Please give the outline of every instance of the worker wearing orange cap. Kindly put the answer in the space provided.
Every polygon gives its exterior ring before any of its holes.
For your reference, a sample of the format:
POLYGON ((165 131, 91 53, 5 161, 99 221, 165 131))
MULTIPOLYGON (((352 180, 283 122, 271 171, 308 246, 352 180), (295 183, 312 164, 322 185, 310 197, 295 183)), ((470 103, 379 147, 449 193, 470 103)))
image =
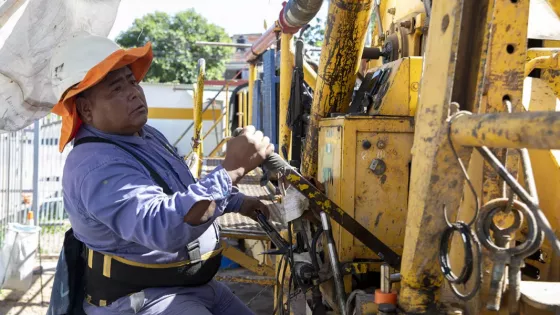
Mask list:
POLYGON ((59 150, 74 140, 74 146, 67 158, 62 181, 64 202, 72 227, 66 234, 63 255, 66 261, 70 291, 70 304, 65 310, 68 315, 83 312, 90 314, 119 314, 132 312, 138 314, 253 314, 225 285, 212 280, 220 265, 219 229, 214 219, 225 213, 235 211, 252 218, 259 209, 268 216, 268 208, 258 200, 242 195, 233 187, 244 175, 258 166, 274 149, 268 138, 251 126, 246 127, 241 135, 229 141, 223 163, 201 180, 196 182, 187 166, 161 133, 146 124, 148 107, 140 82, 148 71, 153 57, 150 43, 143 47, 124 50, 107 38, 80 33, 58 46, 50 62, 53 89, 59 101, 52 110, 63 118, 59 150))

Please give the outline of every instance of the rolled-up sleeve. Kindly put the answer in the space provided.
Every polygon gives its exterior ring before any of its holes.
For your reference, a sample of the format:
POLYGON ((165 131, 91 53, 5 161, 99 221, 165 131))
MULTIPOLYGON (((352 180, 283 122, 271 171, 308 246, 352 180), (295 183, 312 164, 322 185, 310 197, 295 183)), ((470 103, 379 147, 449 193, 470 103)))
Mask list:
POLYGON ((225 212, 229 203, 229 208, 234 209, 242 196, 232 196, 232 184, 231 179, 225 170, 220 166, 196 183, 189 185, 187 191, 174 193, 171 197, 164 193, 161 187, 157 186, 140 165, 123 159, 115 158, 90 171, 84 178, 81 184, 80 194, 81 202, 89 215, 107 226, 123 239, 141 244, 151 249, 169 252, 175 252, 204 233, 216 218, 225 212), (195 203, 203 200, 216 201, 216 207, 214 216, 201 225, 194 226, 184 222, 184 217, 195 203))

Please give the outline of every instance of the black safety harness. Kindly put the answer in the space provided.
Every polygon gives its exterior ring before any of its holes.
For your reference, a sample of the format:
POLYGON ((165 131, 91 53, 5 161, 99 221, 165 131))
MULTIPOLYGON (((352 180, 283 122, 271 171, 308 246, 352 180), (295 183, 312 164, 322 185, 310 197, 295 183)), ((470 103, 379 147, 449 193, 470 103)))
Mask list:
MULTIPOLYGON (((187 244, 188 260, 165 264, 145 264, 132 261, 117 256, 104 254, 90 249, 74 237, 72 228, 66 232, 64 243, 64 250, 69 272, 70 299, 69 314, 84 314, 78 311, 81 307, 84 297, 91 304, 98 306, 106 306, 120 298, 152 287, 199 286, 205 284, 213 278, 219 269, 221 261, 221 251, 220 247, 201 256, 199 240, 187 244)), ((157 185, 161 187, 166 194, 172 195, 173 191, 163 179, 147 162, 125 147, 113 141, 98 137, 85 137, 75 141, 74 147, 87 143, 106 143, 116 145, 131 155, 146 168, 157 185)), ((175 152, 165 143, 158 139, 171 154, 175 156, 175 152)))

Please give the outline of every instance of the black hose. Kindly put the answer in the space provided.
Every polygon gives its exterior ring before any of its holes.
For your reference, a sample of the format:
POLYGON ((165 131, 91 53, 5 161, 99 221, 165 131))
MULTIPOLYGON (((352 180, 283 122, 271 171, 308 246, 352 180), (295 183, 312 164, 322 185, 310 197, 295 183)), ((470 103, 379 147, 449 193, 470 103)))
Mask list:
POLYGON ((461 222, 454 223, 445 230, 441 240, 439 258, 442 271, 449 283, 453 293, 459 298, 463 300, 469 300, 476 295, 480 287, 482 280, 482 255, 480 243, 467 224, 460 221, 461 222), (448 246, 452 235, 456 231, 461 234, 465 251, 465 259, 463 269, 460 275, 457 278, 453 273, 450 267, 448 252, 448 246), (466 294, 461 293, 456 289, 455 284, 465 284, 470 278, 472 274, 474 262, 473 255, 473 249, 472 242, 477 255, 478 267, 474 286, 470 292, 466 294))
POLYGON ((310 249, 310 252, 313 266, 318 272, 320 268, 317 258, 316 248, 318 240, 322 234, 324 230, 322 229, 321 229, 317 231, 313 237, 310 249))

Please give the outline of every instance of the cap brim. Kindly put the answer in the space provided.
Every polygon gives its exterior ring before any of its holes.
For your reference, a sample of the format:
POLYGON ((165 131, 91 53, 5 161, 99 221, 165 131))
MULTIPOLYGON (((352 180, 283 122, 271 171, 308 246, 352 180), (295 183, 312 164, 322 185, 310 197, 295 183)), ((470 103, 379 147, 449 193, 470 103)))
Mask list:
POLYGON ((149 41, 145 46, 136 48, 127 49, 123 49, 116 51, 88 71, 83 80, 79 83, 67 91, 53 108, 51 112, 62 116, 62 123, 61 134, 59 144, 59 149, 61 153, 64 148, 75 136, 82 122, 77 113, 75 103, 75 99, 78 94, 90 88, 103 80, 108 73, 126 66, 129 66, 137 81, 142 81, 149 69, 153 58, 152 46, 149 41))

